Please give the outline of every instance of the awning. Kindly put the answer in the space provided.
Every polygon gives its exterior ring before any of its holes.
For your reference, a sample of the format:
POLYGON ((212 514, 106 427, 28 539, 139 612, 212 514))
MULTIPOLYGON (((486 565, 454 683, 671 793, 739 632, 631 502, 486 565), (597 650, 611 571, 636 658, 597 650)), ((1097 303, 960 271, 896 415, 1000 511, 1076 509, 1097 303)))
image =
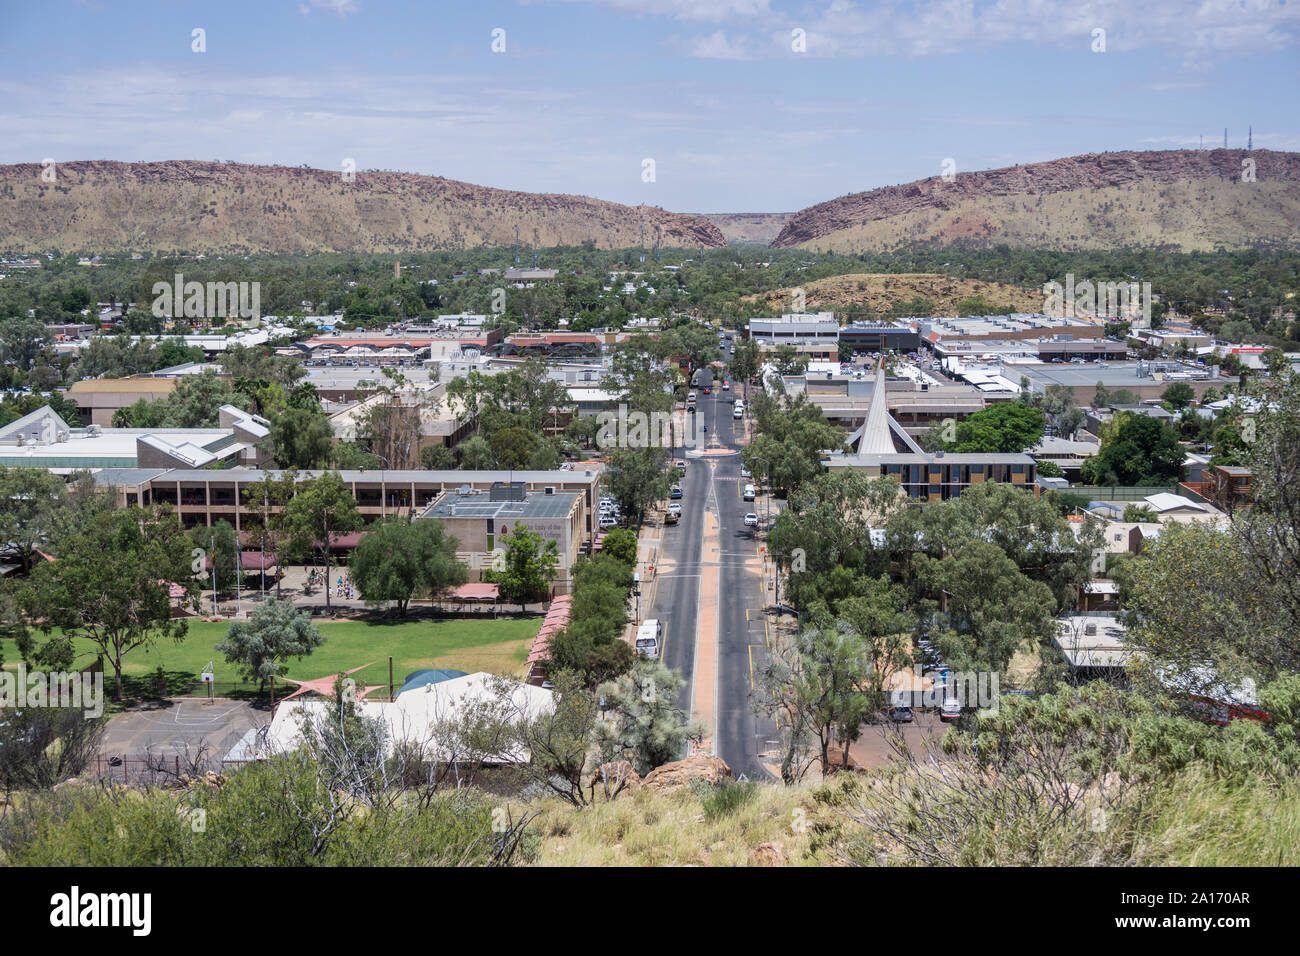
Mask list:
POLYGON ((271 569, 278 565, 278 557, 273 551, 265 554, 259 551, 241 551, 241 567, 245 570, 266 571, 271 569))
POLYGON ((450 591, 450 597, 457 600, 484 601, 496 601, 499 597, 499 585, 492 583, 466 583, 450 591))

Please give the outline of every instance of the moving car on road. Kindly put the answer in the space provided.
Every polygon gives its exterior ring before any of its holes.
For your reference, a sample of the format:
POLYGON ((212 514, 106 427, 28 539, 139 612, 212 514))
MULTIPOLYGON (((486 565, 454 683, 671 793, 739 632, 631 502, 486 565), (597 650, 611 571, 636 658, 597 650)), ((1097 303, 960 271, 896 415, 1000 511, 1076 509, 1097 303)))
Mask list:
POLYGON ((671 488, 669 497, 672 499, 681 499, 683 495, 682 489, 680 484, 674 484, 671 488))
POLYGON ((754 501, 756 496, 755 488, 752 483, 748 483, 744 486, 743 493, 743 499, 746 501, 754 501))
POLYGON ((751 512, 746 514, 744 517, 744 524, 748 527, 758 528, 758 517, 756 513, 751 512))

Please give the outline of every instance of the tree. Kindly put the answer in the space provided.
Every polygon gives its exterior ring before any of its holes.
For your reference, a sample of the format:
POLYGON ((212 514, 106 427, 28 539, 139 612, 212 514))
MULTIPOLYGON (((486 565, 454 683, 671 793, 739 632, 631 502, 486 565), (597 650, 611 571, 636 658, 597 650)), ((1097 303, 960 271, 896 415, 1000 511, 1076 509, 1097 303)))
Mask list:
POLYGON ((242 578, 237 562, 241 561, 241 547, 234 528, 227 520, 219 519, 211 527, 197 526, 188 532, 192 550, 202 550, 206 563, 202 584, 210 585, 214 568, 216 573, 216 589, 220 595, 227 596, 242 578))
POLYGON ((1179 411, 1191 404, 1195 397, 1194 389, 1187 382, 1177 381, 1168 385, 1162 394, 1162 399, 1172 410, 1179 411))
POLYGON ((231 623, 227 636, 214 646, 216 651, 223 654, 227 663, 237 666, 245 680, 258 680, 260 686, 288 672, 287 658, 302 659, 327 641, 312 621, 309 611, 296 609, 292 601, 272 598, 256 606, 248 621, 235 621, 231 623))
MULTIPOLYGON (((292 469, 283 472, 277 477, 265 472, 262 480, 244 486, 243 493, 247 504, 257 512, 260 527, 254 529, 260 536, 263 551, 278 556, 279 547, 286 537, 284 511, 297 490, 297 471, 292 469)), ((278 598, 281 590, 280 575, 276 576, 276 593, 278 598)))
POLYGON ((42 320, 25 316, 0 319, 0 341, 4 348, 4 358, 12 362, 24 372, 30 369, 45 347, 53 343, 53 335, 42 320))
POLYGON ((669 330, 663 337, 663 349, 668 355, 686 358, 688 365, 688 377, 693 377, 695 372, 722 358, 722 353, 717 344, 717 334, 714 329, 693 323, 669 330))
POLYGON ((866 648, 861 638, 849 629, 827 629, 809 628, 785 641, 774 643, 759 679, 758 706, 770 713, 785 711, 782 732, 786 737, 786 755, 782 763, 782 778, 790 782, 798 777, 800 743, 797 737, 806 734, 816 738, 823 775, 830 773, 830 748, 835 741, 842 743, 846 758, 850 744, 860 736, 862 723, 870 712, 871 700, 861 689, 868 681, 866 648))
POLYGON ((1085 483, 1100 485, 1158 485, 1171 484, 1181 480, 1185 455, 1179 443, 1178 431, 1172 426, 1146 415, 1117 413, 1112 429, 1104 439, 1098 454, 1083 463, 1081 474, 1085 483))
POLYGON ((877 710, 885 705, 884 686, 890 675, 912 665, 912 637, 916 624, 915 616, 906 609, 907 597, 904 587, 891 583, 887 574, 876 578, 863 578, 858 594, 840 602, 836 610, 840 617, 839 625, 861 640, 866 654, 867 668, 862 687, 867 694, 872 708, 877 710))
POLYGON ((688 742, 701 740, 706 730, 702 724, 691 720, 676 704, 677 694, 686 683, 679 673, 670 669, 657 659, 638 658, 627 673, 599 686, 598 692, 612 718, 611 722, 597 723, 599 746, 603 763, 624 759, 630 761, 637 773, 643 776, 658 766, 681 758, 688 742))
POLYGON ((777 401, 759 393, 754 402, 754 411, 759 434, 741 453, 744 464, 755 475, 766 475, 774 492, 782 497, 823 470, 822 459, 826 453, 844 448, 844 430, 828 424, 822 411, 802 394, 793 399, 784 396, 777 401))
POLYGON ((785 376, 796 376, 803 375, 806 371, 810 361, 808 356, 800 354, 794 345, 784 343, 777 346, 773 353, 771 361, 778 374, 785 376))
POLYGON ((451 449, 444 445, 440 444, 424 447, 420 453, 420 467, 425 470, 453 470, 456 466, 455 456, 451 449))
POLYGON ((669 494, 671 481, 663 466, 668 453, 663 449, 656 447, 641 448, 619 448, 610 453, 607 474, 610 495, 617 501, 624 516, 633 527, 639 527, 651 507, 669 494))
POLYGON ((521 427, 511 427, 495 431, 489 439, 498 468, 507 469, 523 469, 541 444, 543 439, 535 432, 521 427))
POLYGON ((738 338, 733 349, 729 367, 731 376, 736 382, 743 383, 745 395, 748 395, 748 383, 758 376, 760 365, 760 358, 758 346, 751 338, 738 338))
MULTIPOLYGON (((558 562, 558 549, 555 541, 532 532, 521 522, 517 522, 508 537, 504 558, 504 570, 485 573, 484 577, 498 584, 500 597, 509 603, 518 603, 523 611, 528 603, 547 599, 558 562)), ((504 527, 499 534, 505 538, 504 527)))
POLYGON ((1018 453, 1037 444, 1044 434, 1045 418, 1041 410, 1019 402, 999 403, 979 411, 957 424, 955 445, 951 450, 957 453, 1018 453))
POLYGON ((323 467, 329 460, 332 448, 333 434, 330 424, 320 407, 310 408, 289 407, 271 420, 271 432, 273 455, 278 466, 285 469, 314 469, 323 467))
POLYGON ((326 587, 325 591, 327 614, 331 606, 329 582, 333 561, 332 549, 338 537, 362 528, 363 520, 351 491, 337 472, 326 472, 301 487, 290 501, 283 513, 283 526, 287 534, 287 549, 296 554, 303 556, 314 549, 319 552, 326 574, 326 587))
POLYGON ((468 568, 456 557, 459 541, 448 533, 440 522, 428 519, 412 520, 395 516, 378 523, 360 543, 352 556, 350 573, 364 600, 375 603, 393 602, 401 616, 405 615, 410 599, 418 592, 427 591, 434 600, 446 589, 462 584, 467 580, 468 568))
POLYGON ((631 530, 619 528, 612 528, 605 536, 601 544, 601 552, 623 562, 632 567, 637 563, 638 543, 636 534, 631 530))
POLYGON ((1056 598, 1045 584, 1028 579, 998 545, 975 539, 938 559, 922 554, 913 556, 913 569, 917 580, 927 597, 928 615, 938 629, 932 640, 944 659, 957 670, 1003 672, 1018 649, 1037 647, 1050 639, 1055 629, 1056 598))
POLYGON ((0 465, 0 542, 4 542, 8 550, 20 563, 25 574, 30 572, 36 551, 47 544, 50 535, 53 515, 66 497, 64 480, 42 468, 8 467, 0 465))
POLYGON ((180 428, 211 428, 219 425, 219 410, 222 405, 232 404, 240 407, 248 402, 236 392, 227 380, 219 377, 209 369, 197 375, 180 376, 174 390, 165 401, 164 423, 167 427, 180 428))
POLYGON ((1159 522, 1159 516, 1157 512, 1147 504, 1129 504, 1124 509, 1122 519, 1125 522, 1159 522))
POLYGON ((191 566, 191 546, 170 510, 132 508, 97 515, 84 530, 63 540, 57 560, 36 566, 26 598, 30 615, 47 631, 54 626, 83 636, 97 646, 114 669, 117 699, 123 698, 122 669, 124 656, 134 648, 151 646, 159 639, 183 640, 187 629, 185 620, 173 618, 168 584, 183 584, 190 594, 198 590, 191 566))
POLYGON ((490 470, 496 467, 496 460, 494 451, 486 439, 478 434, 467 439, 456 447, 462 468, 466 470, 490 470))

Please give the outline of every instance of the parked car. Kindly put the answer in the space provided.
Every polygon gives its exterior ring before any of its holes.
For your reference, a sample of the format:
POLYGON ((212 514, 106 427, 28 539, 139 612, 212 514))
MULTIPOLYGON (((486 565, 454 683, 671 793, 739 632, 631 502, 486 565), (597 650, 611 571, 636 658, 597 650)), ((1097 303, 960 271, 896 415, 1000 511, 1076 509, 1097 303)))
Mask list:
POLYGON ((674 462, 674 466, 680 468, 685 469, 688 465, 688 461, 685 459, 678 459, 674 462))
POLYGON ((682 489, 680 484, 675 484, 671 486, 670 495, 670 499, 681 499, 683 495, 682 489))
POLYGON ((677 524, 680 520, 680 511, 672 511, 670 510, 665 513, 664 524, 677 524))
POLYGON ((742 466, 741 472, 740 473, 742 478, 752 478, 751 472, 746 468, 742 466))
POLYGON ((671 502, 667 507, 667 511, 670 513, 680 515, 682 512, 682 504, 675 502, 671 502))
POLYGON ((744 517, 744 524, 749 527, 758 528, 758 517, 756 513, 751 512, 746 514, 744 517))
POLYGON ((896 706, 891 709, 889 713, 889 718, 892 722, 903 723, 909 723, 914 721, 914 716, 910 707, 902 706, 896 706))
POLYGON ((743 493, 743 499, 746 501, 753 501, 756 497, 755 487, 752 483, 748 483, 744 486, 743 493))
POLYGON ((608 514, 600 516, 599 522, 599 526, 602 530, 618 526, 618 519, 608 514))
POLYGON ((940 716, 942 721, 949 722, 957 720, 961 715, 962 709, 960 701, 954 697, 947 697, 942 703, 940 716))

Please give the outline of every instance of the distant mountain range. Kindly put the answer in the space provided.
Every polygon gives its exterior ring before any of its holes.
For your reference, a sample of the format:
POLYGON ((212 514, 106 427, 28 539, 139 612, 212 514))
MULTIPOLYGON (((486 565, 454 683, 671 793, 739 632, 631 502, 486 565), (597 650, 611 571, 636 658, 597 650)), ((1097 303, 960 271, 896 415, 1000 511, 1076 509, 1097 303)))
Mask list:
POLYGON ((601 248, 628 248, 644 241, 670 247, 706 248, 726 245, 723 233, 703 216, 674 214, 656 207, 623 205, 580 196, 515 192, 417 174, 357 171, 348 183, 340 171, 191 161, 136 163, 89 161, 57 164, 53 183, 43 180, 40 164, 0 165, 0 250, 207 252, 245 253, 267 251, 361 251, 394 252, 512 245, 518 239, 522 245, 543 247, 592 243, 601 248))
POLYGON ((648 206, 627 206, 588 197, 508 191, 418 174, 357 171, 351 183, 338 171, 191 161, 140 163, 95 161, 59 163, 50 182, 38 164, 0 165, 0 249, 9 251, 246 253, 270 251, 371 251, 442 250, 520 244, 541 247, 590 243, 600 248, 625 248, 659 241, 664 247, 713 248, 739 241, 842 252, 885 252, 904 246, 1008 246, 1061 249, 1151 247, 1185 250, 1300 244, 1300 153, 1217 149, 1102 153, 987 171, 956 173, 839 197, 793 213, 679 214, 648 206))
POLYGON ((1189 251, 1300 243, 1300 153, 1217 149, 1102 153, 988 171, 962 172, 844 196, 804 209, 789 218, 772 245, 847 252, 886 251, 905 245, 952 246, 990 246, 1003 243, 1018 247, 1070 249, 1127 247, 1166 247, 1189 251))

